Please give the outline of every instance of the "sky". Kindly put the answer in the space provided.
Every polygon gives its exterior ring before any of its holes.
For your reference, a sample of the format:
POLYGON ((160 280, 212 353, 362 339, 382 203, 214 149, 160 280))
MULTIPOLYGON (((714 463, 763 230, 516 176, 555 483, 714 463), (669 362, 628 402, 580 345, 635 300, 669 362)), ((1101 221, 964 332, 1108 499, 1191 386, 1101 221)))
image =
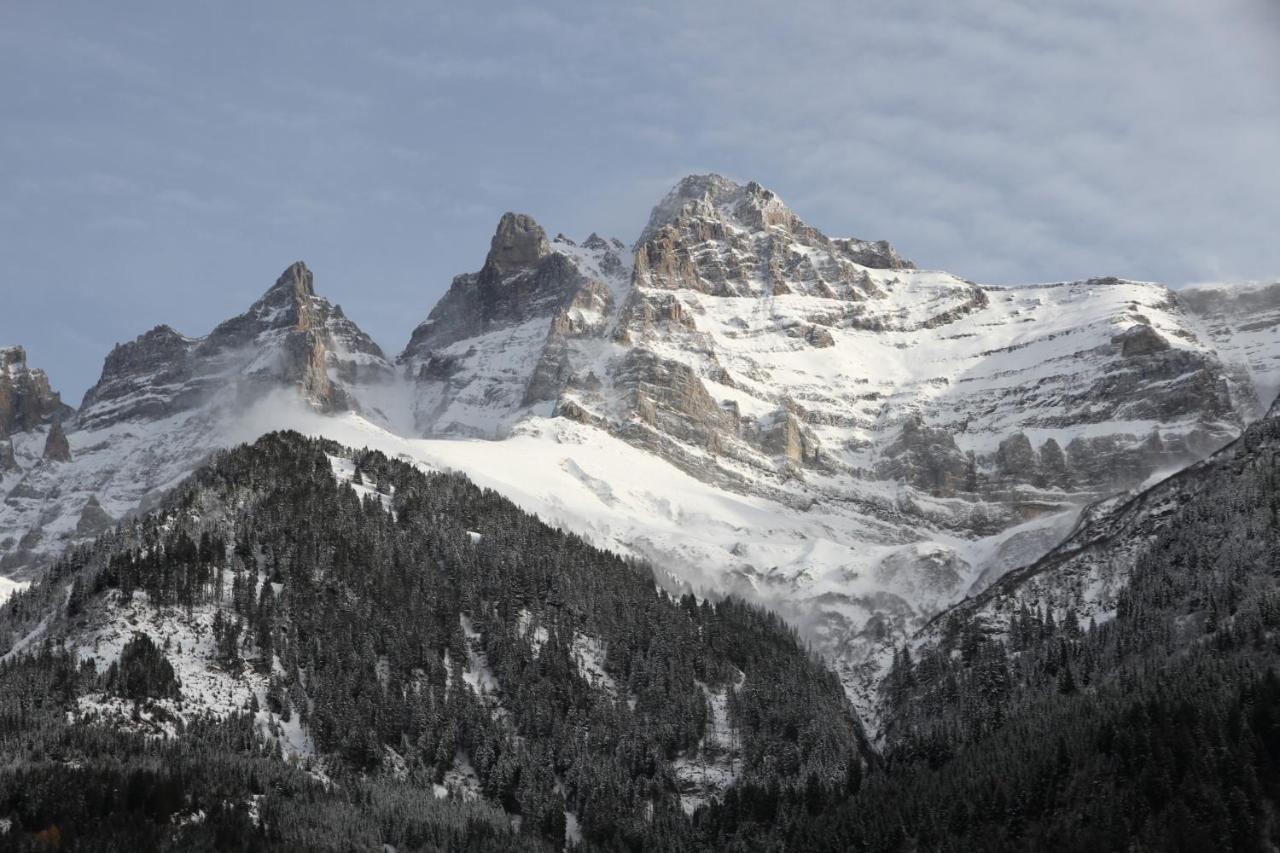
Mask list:
POLYGON ((802 218, 831 235, 889 240, 916 264, 999 285, 1114 275, 1170 283, 1280 279, 1280 0, 1017 0, 566 3, 408 2, 43 3, 11 0, 0 9, 0 345, 22 344, 73 405, 94 381, 111 346, 164 322, 193 336, 246 309, 293 260, 306 260, 325 294, 394 356, 457 273, 479 269, 498 218, 507 209, 530 213, 549 231, 580 239, 593 231, 632 242, 660 197, 684 174, 713 171, 774 189, 802 218))

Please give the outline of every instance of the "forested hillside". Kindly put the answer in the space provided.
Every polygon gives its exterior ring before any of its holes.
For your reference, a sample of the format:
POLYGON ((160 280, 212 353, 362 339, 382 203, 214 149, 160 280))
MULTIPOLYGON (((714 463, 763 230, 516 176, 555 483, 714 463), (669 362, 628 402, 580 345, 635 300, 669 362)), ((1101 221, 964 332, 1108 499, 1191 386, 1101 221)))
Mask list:
POLYGON ((586 849, 706 849, 688 815, 735 783, 760 794, 762 814, 813 813, 841 802, 861 781, 868 751, 839 683, 777 618, 733 601, 673 600, 656 588, 651 571, 553 528, 457 474, 428 474, 377 453, 347 451, 335 444, 280 432, 214 458, 158 510, 65 555, 32 590, 15 595, 0 612, 0 634, 9 653, 0 671, 0 814, 6 843, 38 847, 55 835, 66 849, 358 848, 387 843, 399 849, 560 849, 568 839, 586 849))
POLYGON ((64 556, 40 583, 0 609, 0 631, 9 652, 0 668, 0 838, 17 849, 368 849, 725 850, 1273 850, 1280 837, 1275 817, 1280 790, 1280 478, 1280 421, 1269 417, 1176 484, 1177 502, 1135 501, 1162 514, 1140 534, 1095 540, 1091 561, 1125 567, 1113 611, 1084 620, 1070 602, 1092 601, 1071 573, 1057 580, 1028 571, 942 618, 913 645, 900 648, 882 686, 886 722, 874 757, 837 681, 776 618, 734 601, 673 600, 656 588, 651 571, 550 527, 456 474, 429 474, 383 455, 280 432, 215 458, 156 511, 64 556))

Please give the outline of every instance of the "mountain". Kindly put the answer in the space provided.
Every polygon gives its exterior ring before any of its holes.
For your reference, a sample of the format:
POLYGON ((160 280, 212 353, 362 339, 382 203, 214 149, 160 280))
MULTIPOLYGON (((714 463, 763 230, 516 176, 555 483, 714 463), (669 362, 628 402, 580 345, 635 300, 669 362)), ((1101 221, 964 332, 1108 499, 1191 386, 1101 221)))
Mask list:
MULTIPOLYGON (((98 533, 116 520, 148 504, 191 472, 210 450, 229 445, 241 430, 270 428, 248 424, 245 414, 283 394, 321 412, 350 411, 359 406, 349 390, 357 384, 368 387, 391 377, 393 370, 378 347, 335 306, 315 294, 312 274, 303 263, 295 263, 243 314, 221 323, 204 337, 187 337, 163 325, 117 347, 106 357, 100 379, 86 393, 78 411, 62 406, 52 427, 37 418, 13 438, 14 464, 0 472, 0 492, 5 496, 0 521, 0 567, 12 576, 27 577, 38 559, 98 533), (50 458, 45 450, 59 418, 68 422, 63 459, 50 458)), ((48 389, 41 373, 32 387, 48 389)), ((56 410, 56 394, 48 405, 56 410)))
POLYGON ((220 324, 203 338, 188 338, 166 326, 159 326, 130 343, 117 346, 106 358, 100 380, 87 391, 76 419, 82 429, 101 429, 126 421, 156 420, 216 404, 242 403, 279 388, 296 388, 303 398, 321 411, 342 411, 353 406, 349 386, 382 378, 391 370, 380 348, 337 308, 315 294, 312 272, 300 261, 286 269, 271 288, 243 314, 220 324))
POLYGON ((68 408, 16 347, 0 358, 0 573, 0 838, 94 849, 177 847, 528 849, 1274 849, 1280 770, 1275 452, 1280 448, 1275 391, 1280 385, 1280 285, 1171 289, 1113 277, 1006 288, 917 267, 886 242, 824 236, 763 187, 704 174, 683 179, 654 209, 638 241, 552 237, 527 214, 503 215, 479 271, 458 276, 394 361, 315 289, 310 270, 296 263, 247 311, 194 338, 161 326, 112 351, 78 411, 68 408))
POLYGON ((539 225, 526 215, 509 213, 501 219, 480 272, 458 276, 425 321, 416 328, 397 362, 415 383, 414 428, 419 434, 472 436, 494 438, 506 434, 520 415, 535 410, 547 415, 566 378, 565 356, 571 340, 601 337, 627 285, 622 244, 593 235, 580 246, 560 235, 552 243, 539 225))
POLYGON ((467 841, 485 840, 484 849, 671 849, 707 845, 689 816, 733 785, 760 792, 772 809, 817 808, 841 800, 860 782, 871 754, 840 684, 776 617, 736 601, 676 600, 655 587, 653 572, 549 526, 458 474, 424 473, 414 465, 292 433, 273 433, 212 458, 151 511, 62 556, 34 587, 14 595, 0 612, 0 814, 4 843, 54 830, 69 849, 235 848, 272 849, 448 849, 467 841))
MULTIPOLYGON (((959 603, 935 618, 918 639, 933 643, 960 623, 981 623, 985 636, 1008 638, 1030 607, 1080 625, 1114 620, 1131 591, 1134 570, 1141 560, 1149 560, 1155 543, 1167 542, 1165 551, 1180 541, 1181 527, 1190 521, 1191 537, 1233 537, 1248 529, 1248 513, 1274 503, 1270 487, 1252 481, 1272 476, 1273 454, 1280 446, 1280 410, 1275 403, 1265 417, 1251 424, 1242 436, 1204 460, 1179 471, 1137 495, 1112 498, 1089 507, 1072 534, 1037 561, 1009 572, 986 590, 959 603), (1227 516, 1223 523, 1208 527, 1203 517, 1212 514, 1227 516), (1238 524, 1229 524, 1237 515, 1242 516, 1238 524)), ((1223 553, 1224 561, 1248 564, 1239 553, 1223 553)), ((1193 550, 1198 551, 1206 546, 1197 543, 1193 550)), ((1211 609, 1219 604, 1209 600, 1211 609)))
POLYGON ((1040 556, 1070 531, 1082 507, 1202 458, 1258 416, 1280 342, 1273 317, 1254 326, 1220 319, 1231 291, 1199 291, 1189 300, 1159 285, 1111 278, 1024 287, 983 286, 944 272, 920 270, 884 242, 829 238, 800 219, 772 191, 710 175, 686 178, 659 204, 630 254, 613 242, 552 240, 526 216, 504 216, 481 273, 459 277, 400 358, 418 399, 416 428, 427 437, 492 437, 498 445, 434 442, 409 450, 470 472, 528 507, 614 548, 645 555, 693 590, 732 591, 772 605, 806 630, 854 685, 884 635, 903 638, 940 609, 1040 556))
POLYGON ((392 364, 369 338, 315 292, 309 270, 297 264, 248 312, 195 339, 162 327, 114 350, 74 418, 64 418, 67 462, 43 458, 52 423, 15 435, 13 469, 0 474, 0 566, 14 583, 34 577, 42 561, 152 502, 214 450, 284 427, 402 455, 436 470, 458 470, 596 545, 651 561, 668 590, 716 597, 731 592, 781 613, 832 662, 867 718, 874 723, 875 681, 891 650, 943 610, 1043 556, 1073 530, 1083 509, 1195 462, 1240 434, 1280 378, 1280 343, 1274 289, 1201 288, 1182 294, 1159 285, 1108 278, 1020 287, 981 285, 949 273, 920 269, 886 242, 825 236, 760 185, 705 174, 684 179, 656 206, 638 240, 552 238, 527 214, 503 215, 479 271, 458 276, 392 364))

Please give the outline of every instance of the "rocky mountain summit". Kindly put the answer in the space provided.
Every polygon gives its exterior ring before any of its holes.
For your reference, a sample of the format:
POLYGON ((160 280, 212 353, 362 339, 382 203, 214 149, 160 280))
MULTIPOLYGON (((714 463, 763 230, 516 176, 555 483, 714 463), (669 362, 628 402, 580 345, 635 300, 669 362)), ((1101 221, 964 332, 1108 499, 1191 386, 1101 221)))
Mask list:
POLYGON ((0 459, 0 561, 13 577, 34 570, 42 557, 133 511, 190 471, 210 449, 291 426, 469 475, 543 517, 609 548, 650 558, 674 590, 739 594, 777 609, 832 659, 856 699, 887 644, 907 637, 936 613, 1045 554, 1073 529, 1082 509, 1195 462, 1239 435, 1280 383, 1280 299, 1275 288, 1170 290, 1157 284, 1112 278, 1001 288, 917 267, 886 242, 827 237, 760 185, 703 174, 683 179, 655 208, 638 240, 552 238, 527 214, 503 215, 479 271, 458 275, 391 365, 374 342, 315 290, 310 270, 296 263, 247 311, 196 339, 162 326, 114 349, 74 418, 62 411, 71 462, 42 458, 57 413, 48 407, 0 459))
POLYGON ((129 343, 118 345, 107 357, 100 380, 85 395, 77 417, 81 426, 99 428, 123 421, 154 419, 194 409, 231 390, 238 404, 250 403, 255 396, 282 387, 293 387, 320 411, 340 411, 355 405, 347 387, 386 378, 391 369, 379 347, 342 313, 342 309, 315 295, 312 272, 299 261, 286 269, 265 295, 242 314, 220 324, 205 338, 189 338, 166 326, 158 326, 129 343))
POLYGON ((37 429, 53 420, 70 416, 74 410, 62 403, 59 393, 52 390, 46 371, 28 366, 26 350, 19 346, 0 348, 0 442, 14 433, 37 429))
MULTIPOLYGON (((1273 323, 1252 330, 1213 317, 1215 311, 1241 316, 1211 292, 1183 298, 1161 285, 1110 278, 1023 287, 984 286, 944 272, 920 270, 884 242, 831 238, 805 223, 768 189, 707 174, 684 179, 659 203, 630 255, 614 251, 607 266, 566 241, 550 242, 527 217, 504 216, 482 272, 459 278, 401 357, 418 402, 420 434, 550 441, 557 459, 564 445, 591 445, 601 433, 640 451, 647 474, 619 471, 580 448, 539 472, 490 475, 492 484, 614 546, 647 554, 694 587, 728 590, 774 603, 849 666, 845 675, 855 681, 862 656, 885 636, 903 636, 928 615, 1042 554, 1069 531, 1081 507, 1193 462, 1235 437, 1260 412, 1278 342, 1273 323), (779 509, 758 536, 738 509, 697 509, 698 527, 654 525, 649 506, 624 508, 626 493, 645 494, 641 481, 667 478, 659 459, 718 492, 779 509), (563 496, 582 485, 605 507, 578 507, 563 496)), ((670 496, 664 513, 696 512, 670 496)))
MULTIPOLYGON (((379 347, 335 306, 315 293, 312 272, 301 262, 291 265, 247 312, 219 324, 205 337, 188 337, 163 324, 112 350, 105 359, 100 379, 86 394, 78 411, 60 405, 41 373, 24 386, 43 390, 48 423, 15 435, 11 448, 0 464, 0 565, 7 573, 21 575, 31 571, 41 557, 92 534, 148 502, 180 480, 212 450, 227 445, 244 426, 246 413, 282 394, 321 414, 358 409, 351 387, 372 388, 394 373, 379 347)), ((18 400, 29 407, 30 391, 18 400)))
POLYGON ((550 242, 542 228, 528 215, 508 213, 501 218, 481 271, 457 276, 446 294, 417 329, 397 360, 405 375, 415 383, 415 429, 423 434, 495 437, 505 433, 524 410, 555 399, 566 382, 568 339, 602 337, 624 284, 623 244, 592 235, 580 246, 562 235, 550 242))

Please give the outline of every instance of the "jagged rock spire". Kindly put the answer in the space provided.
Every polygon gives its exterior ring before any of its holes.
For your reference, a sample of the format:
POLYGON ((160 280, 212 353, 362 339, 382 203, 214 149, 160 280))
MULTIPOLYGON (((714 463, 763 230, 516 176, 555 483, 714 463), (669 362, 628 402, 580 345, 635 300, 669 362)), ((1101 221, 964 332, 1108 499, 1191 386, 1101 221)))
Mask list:
POLYGON ((287 267, 279 277, 268 293, 283 291, 292 293, 295 297, 300 299, 315 296, 313 275, 305 263, 299 260, 287 267))
POLYGON ((0 436, 22 432, 38 427, 52 418, 68 417, 75 411, 61 402, 60 395, 51 388, 47 374, 43 370, 28 367, 26 350, 22 346, 0 347, 0 436))
POLYGON ((503 275, 533 266, 550 253, 551 249, 544 230, 533 218, 525 214, 507 212, 502 216, 491 242, 491 247, 486 260, 486 266, 503 275))
POLYGON ((55 419, 47 436, 43 454, 43 459, 59 462, 68 462, 72 460, 70 445, 60 419, 55 419))

